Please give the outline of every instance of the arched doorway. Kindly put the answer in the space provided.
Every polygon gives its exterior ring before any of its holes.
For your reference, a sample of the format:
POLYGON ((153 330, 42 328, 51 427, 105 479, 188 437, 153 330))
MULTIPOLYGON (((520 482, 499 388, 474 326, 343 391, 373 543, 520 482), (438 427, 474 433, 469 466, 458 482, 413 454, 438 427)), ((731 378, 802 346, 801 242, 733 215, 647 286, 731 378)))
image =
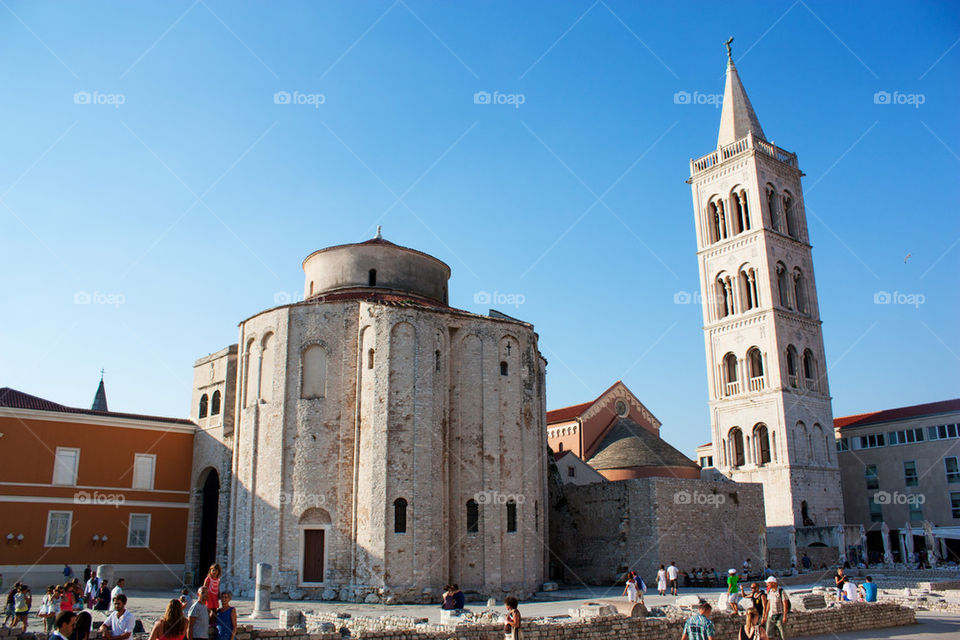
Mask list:
POLYGON ((194 576, 195 585, 200 586, 210 567, 216 561, 217 547, 217 530, 220 487, 219 476, 215 469, 210 469, 201 490, 200 529, 198 556, 198 562, 194 576))

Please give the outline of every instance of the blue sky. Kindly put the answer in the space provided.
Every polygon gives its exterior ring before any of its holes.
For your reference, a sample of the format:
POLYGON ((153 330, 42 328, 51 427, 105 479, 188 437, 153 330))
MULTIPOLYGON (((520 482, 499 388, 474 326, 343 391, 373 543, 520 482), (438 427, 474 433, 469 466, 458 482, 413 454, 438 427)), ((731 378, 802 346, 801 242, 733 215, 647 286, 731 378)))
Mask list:
POLYGON ((417 2, 150 2, 54 3, 5 1, 0 9, 0 262, 7 277, 0 296, 0 383, 67 404, 89 406, 103 366, 112 410, 179 416, 187 415, 194 359, 236 341, 239 320, 303 292, 301 258, 323 246, 368 239, 382 223, 386 239, 431 253, 452 266, 451 304, 479 313, 478 292, 514 294, 523 304, 493 306, 535 324, 548 366, 548 407, 589 400, 621 377, 663 423, 663 437, 689 454, 710 436, 700 307, 674 303, 675 293, 698 290, 688 162, 715 147, 725 62, 723 42, 730 34, 740 74, 768 138, 800 155, 835 415, 957 397, 960 231, 956 192, 960 170, 960 8, 954 3, 837 3, 417 2), (899 292, 902 304, 874 304, 880 291, 899 292), (475 104, 473 95, 484 90, 503 104, 475 104), (673 95, 684 90, 702 104, 676 104, 673 95))

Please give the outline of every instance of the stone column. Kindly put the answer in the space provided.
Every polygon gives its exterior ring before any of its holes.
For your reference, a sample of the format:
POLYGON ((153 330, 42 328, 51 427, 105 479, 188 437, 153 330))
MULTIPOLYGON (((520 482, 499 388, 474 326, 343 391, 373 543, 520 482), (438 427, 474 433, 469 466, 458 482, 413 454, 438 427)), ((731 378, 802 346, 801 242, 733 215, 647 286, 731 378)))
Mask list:
POLYGON ((796 530, 794 526, 790 526, 788 529, 789 541, 789 547, 791 567, 797 567, 797 553, 796 530))
POLYGON ((938 563, 938 550, 936 546, 935 538, 933 532, 933 526, 931 522, 927 520, 923 521, 923 525, 927 554, 927 560, 932 567, 936 567, 938 563))
POLYGON ((114 566, 109 564, 101 564, 96 567, 97 576, 102 580, 107 580, 111 589, 116 586, 114 576, 114 566))
POLYGON ((842 566, 847 561, 846 554, 846 543, 845 530, 843 525, 837 525, 836 528, 837 541, 839 558, 839 564, 842 566))
POLYGON ((768 555, 766 532, 764 529, 759 535, 759 546, 761 569, 765 570, 769 562, 768 555))
POLYGON ((886 564, 893 564, 893 557, 891 551, 890 530, 885 520, 882 524, 881 528, 883 547, 883 562, 886 564))
POLYGON ((869 563, 869 554, 868 552, 866 535, 864 526, 860 525, 860 530, 861 561, 866 565, 870 564, 869 563))
POLYGON ((254 609, 249 619, 271 619, 276 617, 271 611, 271 602, 270 602, 272 586, 272 565, 265 563, 258 563, 256 571, 256 587, 254 609))
POLYGON ((939 543, 940 557, 940 561, 946 562, 948 558, 948 554, 946 546, 946 542, 945 538, 940 537, 942 538, 938 538, 939 543))
POLYGON ((913 563, 914 546, 912 525, 907 521, 904 528, 905 546, 906 559, 905 561, 908 565, 913 563))

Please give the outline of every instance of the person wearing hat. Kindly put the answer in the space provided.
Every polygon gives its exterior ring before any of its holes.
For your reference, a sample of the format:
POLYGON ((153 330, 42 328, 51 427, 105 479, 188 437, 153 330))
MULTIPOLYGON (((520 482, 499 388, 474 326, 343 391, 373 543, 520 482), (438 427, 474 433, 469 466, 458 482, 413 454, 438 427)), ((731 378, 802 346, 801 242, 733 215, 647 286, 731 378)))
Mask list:
POLYGON ((727 599, 728 605, 732 613, 738 616, 740 612, 738 602, 740 597, 739 588, 739 577, 735 569, 732 568, 728 570, 727 586, 728 585, 727 599))
POLYGON ((768 637, 773 638, 773 629, 777 628, 781 640, 787 640, 786 629, 787 617, 790 610, 790 603, 786 595, 780 587, 776 578, 772 576, 766 579, 767 593, 767 605, 765 613, 765 620, 761 622, 765 627, 768 637))

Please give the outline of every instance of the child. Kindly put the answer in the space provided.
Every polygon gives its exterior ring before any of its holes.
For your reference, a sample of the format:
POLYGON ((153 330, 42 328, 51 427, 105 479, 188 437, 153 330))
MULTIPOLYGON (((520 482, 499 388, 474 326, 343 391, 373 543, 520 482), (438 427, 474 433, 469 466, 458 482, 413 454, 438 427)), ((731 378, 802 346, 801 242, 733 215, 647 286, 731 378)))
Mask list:
POLYGON ((518 599, 512 596, 508 596, 504 601, 507 612, 504 629, 505 635, 512 637, 515 640, 522 640, 521 627, 521 616, 518 610, 518 599))

